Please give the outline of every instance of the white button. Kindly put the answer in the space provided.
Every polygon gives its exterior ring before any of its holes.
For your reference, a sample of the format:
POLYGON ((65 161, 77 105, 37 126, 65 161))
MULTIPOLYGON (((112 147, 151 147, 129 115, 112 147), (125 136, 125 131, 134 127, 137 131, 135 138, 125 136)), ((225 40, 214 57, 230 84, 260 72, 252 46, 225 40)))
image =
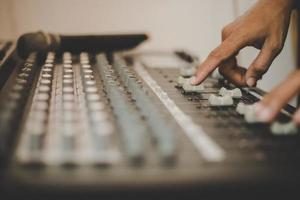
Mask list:
POLYGON ((40 83, 41 82, 43 84, 48 84, 46 85, 51 84, 51 80, 45 79, 41 79, 40 83))
POLYGON ((88 80, 84 83, 86 83, 86 85, 93 86, 96 84, 96 81, 92 80, 88 80))
POLYGON ((195 85, 191 85, 188 80, 188 83, 184 83, 183 86, 183 90, 186 92, 194 92, 201 93, 204 89, 204 88, 203 84, 195 85))
POLYGON ((64 69, 64 73, 73 73, 73 70, 71 69, 64 69))
POLYGON ((46 102, 36 102, 35 104, 35 108, 39 110, 46 110, 48 107, 48 103, 46 102))
POLYGON ((240 98, 242 97, 242 93, 240 89, 238 88, 232 89, 232 90, 224 88, 225 87, 222 87, 219 92, 220 95, 222 96, 229 95, 233 98, 240 98))
POLYGON ((92 74, 94 72, 92 70, 88 69, 84 69, 83 72, 87 74, 92 74))
POLYGON ((88 101, 96 101, 101 100, 101 98, 99 94, 87 94, 86 98, 87 98, 88 101))
POLYGON ((82 67, 82 68, 87 69, 91 68, 91 65, 87 64, 83 64, 82 67))
POLYGON ((105 106, 102 102, 90 102, 89 104, 89 108, 92 110, 96 110, 94 111, 98 110, 102 110, 106 107, 105 106))
POLYGON ((42 74, 42 77, 45 78, 51 78, 53 76, 50 74, 44 73, 46 74, 42 74))
POLYGON ((186 83, 188 83, 189 79, 190 78, 184 78, 183 76, 179 76, 177 80, 178 85, 181 86, 185 84, 186 83))
POLYGON ((285 123, 276 122, 273 122, 271 126, 271 131, 273 135, 294 135, 298 133, 298 131, 297 127, 293 121, 285 123))
POLYGON ((261 121, 256 114, 255 109, 255 104, 247 105, 241 102, 237 104, 236 110, 239 114, 244 115, 244 118, 246 122, 251 123, 260 123, 261 121))
POLYGON ((64 94, 63 96, 63 100, 66 101, 73 101, 75 98, 73 94, 64 94))
POLYGON ((63 102, 63 106, 64 110, 73 110, 75 106, 76 105, 72 102, 68 102, 70 101, 66 102, 63 102))
POLYGON ((40 93, 37 95, 37 99, 40 101, 45 101, 49 100, 50 96, 48 94, 44 93, 40 93))
POLYGON ((41 85, 40 87, 39 85, 39 89, 38 87, 39 91, 44 92, 49 92, 51 88, 50 87, 45 85, 41 85))
POLYGON ((53 66, 53 64, 49 63, 44 64, 45 67, 49 67, 52 68, 53 66))
POLYGON ((106 112, 98 111, 94 111, 90 113, 90 117, 92 122, 97 123, 98 123, 107 119, 108 117, 107 113, 106 112))
POLYGON ((73 77, 73 75, 71 74, 67 74, 63 75, 63 78, 66 79, 72 79, 73 77))
POLYGON ((23 86, 19 84, 15 84, 13 87, 13 90, 16 91, 20 91, 24 89, 24 87, 23 86))
POLYGON ((97 88, 98 87, 87 87, 86 90, 86 92, 90 93, 94 93, 98 91, 97 88))
POLYGON ((74 92, 74 89, 71 87, 64 87, 63 90, 63 92, 70 93, 74 92))
POLYGON ((63 64, 63 67, 67 69, 73 68, 72 67, 72 65, 70 64, 63 64))
POLYGON ((72 84, 73 83, 73 79, 65 79, 64 78, 63 83, 68 84, 72 84))
POLYGON ((43 68, 42 71, 47 72, 52 72, 52 69, 50 68, 43 68))
POLYGON ((212 94, 210 95, 208 100, 210 105, 213 106, 229 106, 233 105, 233 101, 232 97, 228 95, 224 96, 217 96, 214 94, 212 94))

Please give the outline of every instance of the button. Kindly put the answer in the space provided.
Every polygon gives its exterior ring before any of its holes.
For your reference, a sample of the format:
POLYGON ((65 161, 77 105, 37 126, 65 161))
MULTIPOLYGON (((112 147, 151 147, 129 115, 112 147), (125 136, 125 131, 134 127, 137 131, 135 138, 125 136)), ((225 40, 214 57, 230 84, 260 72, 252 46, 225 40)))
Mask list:
POLYGON ((210 105, 213 106, 229 106, 233 105, 233 101, 232 97, 228 95, 224 96, 218 96, 214 94, 212 94, 210 95, 208 100, 210 105))
POLYGON ((63 82, 65 84, 73 84, 73 79, 64 79, 63 82))
POLYGON ((75 104, 71 101, 66 101, 68 102, 63 102, 63 109, 66 110, 73 110, 75 108, 75 104))
POLYGON ((101 102, 90 102, 88 105, 91 111, 92 110, 96 110, 94 111, 99 110, 103 110, 105 108, 105 104, 104 104, 101 102))
POLYGON ((46 67, 52 68, 53 66, 53 64, 49 63, 44 64, 45 68, 46 67))
POLYGON ((23 79, 17 78, 16 81, 17 84, 26 84, 27 82, 28 81, 23 79))
POLYGON ((184 82, 183 87, 184 92, 190 93, 191 92, 201 93, 204 89, 204 88, 203 84, 196 85, 192 85, 189 83, 185 83, 184 82))
POLYGON ((52 69, 50 68, 43 68, 42 71, 47 72, 52 72, 52 69))
POLYGON ((11 92, 9 95, 11 99, 16 100, 22 99, 21 98, 21 94, 17 92, 11 92))
POLYGON ((63 90, 63 92, 68 93, 73 93, 74 91, 75 90, 71 87, 64 87, 63 90))
POLYGON ((93 71, 89 69, 85 69, 84 68, 83 73, 88 74, 92 74, 93 72, 93 71))
POLYGON ((64 69, 64 73, 73 73, 73 70, 71 69, 64 69))
POLYGON ((70 59, 62 61, 65 63, 63 64, 71 64, 72 62, 72 60, 68 60, 70 59))
POLYGON ((41 79, 40 83, 41 81, 41 83, 46 85, 51 84, 51 80, 45 79, 41 79))
POLYGON ((98 123, 108 119, 108 116, 106 112, 100 111, 94 111, 90 113, 90 118, 93 123, 98 123))
POLYGON ((97 88, 98 87, 87 87, 86 90, 87 93, 96 93, 98 91, 97 88))
POLYGON ((92 80, 88 80, 84 83, 87 84, 85 85, 92 86, 96 85, 96 81, 92 80))
POLYGON ((247 105, 241 102, 240 101, 237 105, 236 110, 239 114, 244 115, 246 111, 246 109, 249 109, 251 105, 247 105))
POLYGON ((26 73, 21 73, 17 75, 21 78, 26 78, 30 75, 26 73))
POLYGON ((22 91, 24 89, 23 85, 17 84, 15 84, 12 89, 15 91, 22 91))
POLYGON ((50 87, 45 85, 40 85, 42 86, 38 86, 40 87, 38 88, 40 92, 48 92, 52 89, 50 87))
POLYGON ((21 69, 23 72, 29 72, 33 69, 26 67, 25 67, 21 69))
POLYGON ((298 133, 298 131, 297 127, 293 121, 291 121, 286 123, 282 123, 275 121, 277 122, 273 122, 270 128, 271 128, 271 131, 273 135, 294 135, 298 133))
POLYGON ((97 101, 101 100, 101 98, 99 94, 87 94, 86 97, 87 100, 90 101, 97 101))
POLYGON ((83 64, 82 67, 82 68, 87 69, 91 68, 91 65, 87 64, 83 64))
POLYGON ((51 78, 53 76, 51 74, 45 73, 46 74, 42 74, 42 78, 51 78))
POLYGON ((72 65, 70 64, 63 64, 63 67, 68 69, 72 68, 72 65))
POLYGON ((179 76, 177 80, 177 84, 180 86, 185 85, 183 84, 188 83, 189 79, 190 78, 184 78, 183 76, 179 76))
POLYGON ((95 77, 92 75, 84 75, 84 78, 89 79, 93 79, 95 77))
POLYGON ((75 98, 73 94, 64 94, 63 96, 63 100, 66 101, 74 101, 75 98))
POLYGON ((38 110, 43 110, 44 111, 48 109, 48 103, 46 102, 35 102, 35 108, 38 110))
POLYGON ((228 95, 232 97, 233 98, 237 98, 237 99, 242 97, 242 93, 240 89, 238 88, 232 89, 232 90, 224 88, 225 87, 222 87, 219 92, 219 95, 223 96, 228 95))
POLYGON ((244 115, 244 118, 246 122, 251 123, 259 123, 261 122, 258 118, 257 116, 254 108, 255 104, 248 105, 241 102, 237 104, 236 110, 239 114, 244 115))
POLYGON ((63 75, 63 78, 66 79, 72 79, 73 77, 73 75, 71 74, 67 74, 63 75))
POLYGON ((37 100, 42 101, 48 101, 50 97, 49 94, 43 93, 39 93, 37 96, 37 100))

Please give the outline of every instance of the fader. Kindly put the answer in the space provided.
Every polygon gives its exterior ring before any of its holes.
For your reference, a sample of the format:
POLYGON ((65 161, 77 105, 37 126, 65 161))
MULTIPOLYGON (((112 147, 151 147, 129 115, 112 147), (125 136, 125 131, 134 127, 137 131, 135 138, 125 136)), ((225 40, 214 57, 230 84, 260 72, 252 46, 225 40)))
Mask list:
POLYGON ((211 106, 229 106, 233 105, 233 100, 231 96, 229 95, 222 96, 218 96, 214 94, 212 94, 210 95, 208 100, 211 106))

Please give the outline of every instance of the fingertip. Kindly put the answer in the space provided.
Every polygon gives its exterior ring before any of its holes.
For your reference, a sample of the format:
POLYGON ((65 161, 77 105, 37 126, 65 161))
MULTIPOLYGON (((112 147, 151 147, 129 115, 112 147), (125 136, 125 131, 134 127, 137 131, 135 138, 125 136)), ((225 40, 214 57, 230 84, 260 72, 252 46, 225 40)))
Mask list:
POLYGON ((255 103, 254 109, 258 119, 262 122, 263 122, 267 123, 272 121, 276 115, 276 114, 275 110, 271 107, 266 105, 264 105, 261 103, 257 103, 256 105, 255 103))
POLYGON ((256 84, 257 80, 253 77, 250 77, 246 79, 246 82, 247 86, 252 87, 254 87, 256 84))
POLYGON ((191 85, 196 85, 198 83, 196 77, 194 76, 189 79, 191 80, 189 80, 191 85))

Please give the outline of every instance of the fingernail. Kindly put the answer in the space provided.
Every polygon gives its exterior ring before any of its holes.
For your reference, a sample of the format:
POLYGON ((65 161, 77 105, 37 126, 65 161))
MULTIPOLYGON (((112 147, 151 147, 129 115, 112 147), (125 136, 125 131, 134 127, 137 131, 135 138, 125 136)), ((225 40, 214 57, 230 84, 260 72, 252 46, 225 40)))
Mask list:
POLYGON ((190 84, 192 85, 196 85, 197 84, 196 79, 196 77, 194 76, 190 78, 190 84))
POLYGON ((272 109, 270 108, 266 107, 262 109, 263 110, 258 111, 257 116, 259 120, 263 122, 267 122, 270 121, 273 116, 273 114, 274 114, 272 109))
POLYGON ((251 77, 249 78, 248 78, 246 82, 249 87, 251 87, 255 86, 256 82, 256 79, 252 77, 251 77))

